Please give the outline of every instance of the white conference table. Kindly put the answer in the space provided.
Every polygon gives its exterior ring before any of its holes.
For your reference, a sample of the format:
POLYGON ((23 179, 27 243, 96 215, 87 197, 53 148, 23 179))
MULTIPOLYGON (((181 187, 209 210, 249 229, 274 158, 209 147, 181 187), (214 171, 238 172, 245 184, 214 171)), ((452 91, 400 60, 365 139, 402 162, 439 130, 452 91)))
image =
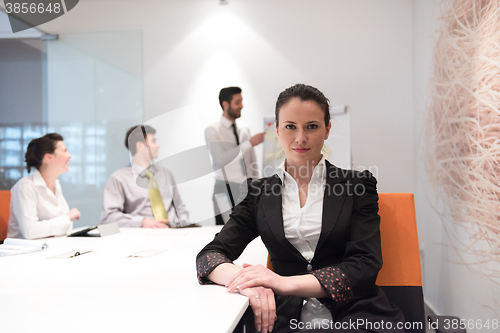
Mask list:
MULTIPOLYGON (((248 299, 240 294, 228 294, 223 286, 199 285, 196 278, 195 256, 212 239, 221 226, 205 226, 201 228, 171 229, 121 229, 121 233, 105 237, 79 237, 75 238, 59 237, 47 239, 48 249, 33 253, 0 258, 0 331, 8 333, 41 332, 60 333, 73 332, 187 332, 232 332, 248 305, 248 299), (127 258, 132 254, 149 249, 167 250, 151 258, 127 258), (88 250, 94 251, 71 259, 52 259, 48 257, 72 251, 84 252, 88 250)), ((248 247, 236 263, 244 262, 266 264, 267 251, 258 237, 248 247)))

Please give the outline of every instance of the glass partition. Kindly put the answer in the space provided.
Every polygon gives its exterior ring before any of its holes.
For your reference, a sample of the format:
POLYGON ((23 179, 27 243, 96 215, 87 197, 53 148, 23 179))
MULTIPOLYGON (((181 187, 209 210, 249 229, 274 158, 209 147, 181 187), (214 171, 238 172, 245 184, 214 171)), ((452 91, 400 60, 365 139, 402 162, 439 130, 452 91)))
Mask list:
POLYGON ((104 186, 110 174, 129 163, 127 150, 124 145, 126 129, 143 121, 142 56, 142 32, 131 32, 115 32, 76 34, 60 34, 58 40, 46 42, 46 67, 47 125, 52 130, 61 134, 72 157, 70 161, 70 171, 60 176, 61 185, 69 206, 78 208, 82 214, 81 221, 75 223, 75 226, 99 224, 104 186))
POLYGON ((56 132, 62 135, 68 150, 72 154, 69 171, 59 177, 64 194, 69 206, 78 208, 82 214, 81 220, 75 223, 75 227, 99 223, 104 185, 112 172, 129 164, 129 156, 124 144, 126 130, 132 126, 143 122, 142 33, 138 31, 75 34, 60 34, 58 40, 30 42, 21 40, 9 42, 10 52, 0 52, 0 74, 1 87, 9 87, 24 98, 0 91, 2 114, 0 121, 0 188, 8 191, 19 179, 27 174, 24 164, 24 154, 30 140, 50 132, 56 132), (23 100, 30 99, 30 92, 41 90, 41 98, 33 106, 23 100), (25 69, 29 55, 29 65, 41 69, 40 74, 33 79, 25 69), (16 108, 7 110, 8 105, 16 108), (40 115, 34 111, 41 109, 40 115))

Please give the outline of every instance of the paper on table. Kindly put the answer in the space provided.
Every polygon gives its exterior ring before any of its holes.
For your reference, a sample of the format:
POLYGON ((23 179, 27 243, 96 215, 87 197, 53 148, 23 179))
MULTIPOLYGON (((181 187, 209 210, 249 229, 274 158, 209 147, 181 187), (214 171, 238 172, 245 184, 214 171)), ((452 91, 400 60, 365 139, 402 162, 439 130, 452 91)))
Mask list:
POLYGON ((166 251, 167 250, 149 249, 148 250, 144 250, 128 256, 130 258, 150 258, 159 254, 166 251))
POLYGON ((0 245, 0 256, 5 256, 22 254, 34 252, 44 250, 49 246, 45 241, 41 240, 28 240, 22 239, 8 238, 5 239, 3 244, 0 245))
POLYGON ((66 259, 75 258, 85 254, 93 252, 92 250, 88 250, 84 251, 71 251, 60 254, 46 258, 49 259, 66 259))

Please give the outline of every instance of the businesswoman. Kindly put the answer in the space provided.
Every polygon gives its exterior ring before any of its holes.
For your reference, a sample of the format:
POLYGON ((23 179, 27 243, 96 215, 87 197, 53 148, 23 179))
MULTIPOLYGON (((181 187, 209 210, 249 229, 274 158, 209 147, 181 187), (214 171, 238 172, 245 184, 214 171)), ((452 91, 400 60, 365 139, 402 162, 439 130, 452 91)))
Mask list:
POLYGON ((68 171, 68 165, 71 155, 67 150, 61 135, 54 133, 50 133, 40 138, 34 139, 28 145, 25 157, 28 173, 33 169, 33 173, 19 180, 11 189, 10 217, 7 237, 32 239, 64 235, 72 228, 72 221, 80 219, 80 213, 76 208, 70 209, 63 195, 61 187, 57 178, 63 173, 68 171))
POLYGON ((299 84, 286 89, 279 95, 275 110, 277 134, 287 158, 272 177, 249 181, 247 197, 234 209, 228 222, 221 231, 196 257, 199 283, 214 283, 227 286, 228 292, 237 292, 248 296, 253 311, 256 330, 286 332, 305 328, 352 329, 357 332, 386 332, 389 322, 393 332, 404 332, 396 329, 397 324, 404 321, 401 311, 390 303, 383 292, 374 282, 382 265, 376 181, 369 171, 359 172, 340 169, 325 160, 321 151, 331 129, 328 99, 315 87, 299 84), (247 244, 257 237, 261 237, 269 252, 274 272, 260 265, 245 264, 241 268, 231 263, 242 253, 247 244))

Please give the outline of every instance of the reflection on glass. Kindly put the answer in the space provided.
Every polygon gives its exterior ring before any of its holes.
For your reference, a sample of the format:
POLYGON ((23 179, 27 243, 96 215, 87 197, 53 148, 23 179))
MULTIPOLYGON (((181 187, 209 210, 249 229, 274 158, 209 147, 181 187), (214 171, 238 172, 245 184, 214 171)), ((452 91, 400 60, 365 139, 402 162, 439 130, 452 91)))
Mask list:
POLYGON ((34 136, 38 137, 45 133, 47 128, 43 126, 44 125, 27 123, 23 125, 4 124, 0 125, 0 190, 8 190, 21 178, 28 174, 24 167, 24 155, 28 144, 34 136))
POLYGON ((27 123, 22 126, 6 126, 0 125, 0 190, 10 190, 17 180, 28 174, 24 165, 24 156, 27 146, 32 139, 40 137, 50 132, 55 132, 60 133, 63 137, 68 150, 72 155, 69 171, 60 176, 61 181, 72 184, 84 183, 86 185, 102 186, 107 181, 106 170, 106 136, 107 130, 105 126, 101 125, 86 125, 81 123, 77 123, 57 128, 51 128, 41 125, 27 123))
POLYGON ((44 132, 43 127, 39 126, 27 124, 24 127, 23 136, 24 140, 29 142, 30 141, 35 138, 37 138, 43 136, 44 132))
POLYGON ((6 176, 8 179, 15 180, 16 180, 22 177, 22 173, 17 169, 10 169, 6 172, 6 176))
POLYGON ((4 140, 0 142, 0 166, 22 166, 21 156, 20 151, 21 153, 21 142, 13 140, 4 140))
POLYGON ((82 213, 82 220, 74 223, 75 227, 98 223, 102 202, 103 188, 108 176, 117 169, 127 164, 128 156, 122 140, 128 127, 143 122, 142 98, 142 31, 127 31, 125 32, 106 32, 67 34, 60 34, 57 40, 43 42, 44 90, 43 103, 43 124, 33 122, 29 115, 19 115, 20 123, 0 124, 0 190, 10 190, 16 181, 27 174, 24 164, 24 154, 28 144, 32 139, 54 132, 62 135, 68 150, 72 155, 69 166, 69 171, 59 177, 66 199, 70 207, 77 207, 82 213))
POLYGON ((7 127, 8 128, 5 128, 4 136, 5 134, 5 139, 20 139, 21 137, 21 131, 22 131, 20 127, 7 127))

